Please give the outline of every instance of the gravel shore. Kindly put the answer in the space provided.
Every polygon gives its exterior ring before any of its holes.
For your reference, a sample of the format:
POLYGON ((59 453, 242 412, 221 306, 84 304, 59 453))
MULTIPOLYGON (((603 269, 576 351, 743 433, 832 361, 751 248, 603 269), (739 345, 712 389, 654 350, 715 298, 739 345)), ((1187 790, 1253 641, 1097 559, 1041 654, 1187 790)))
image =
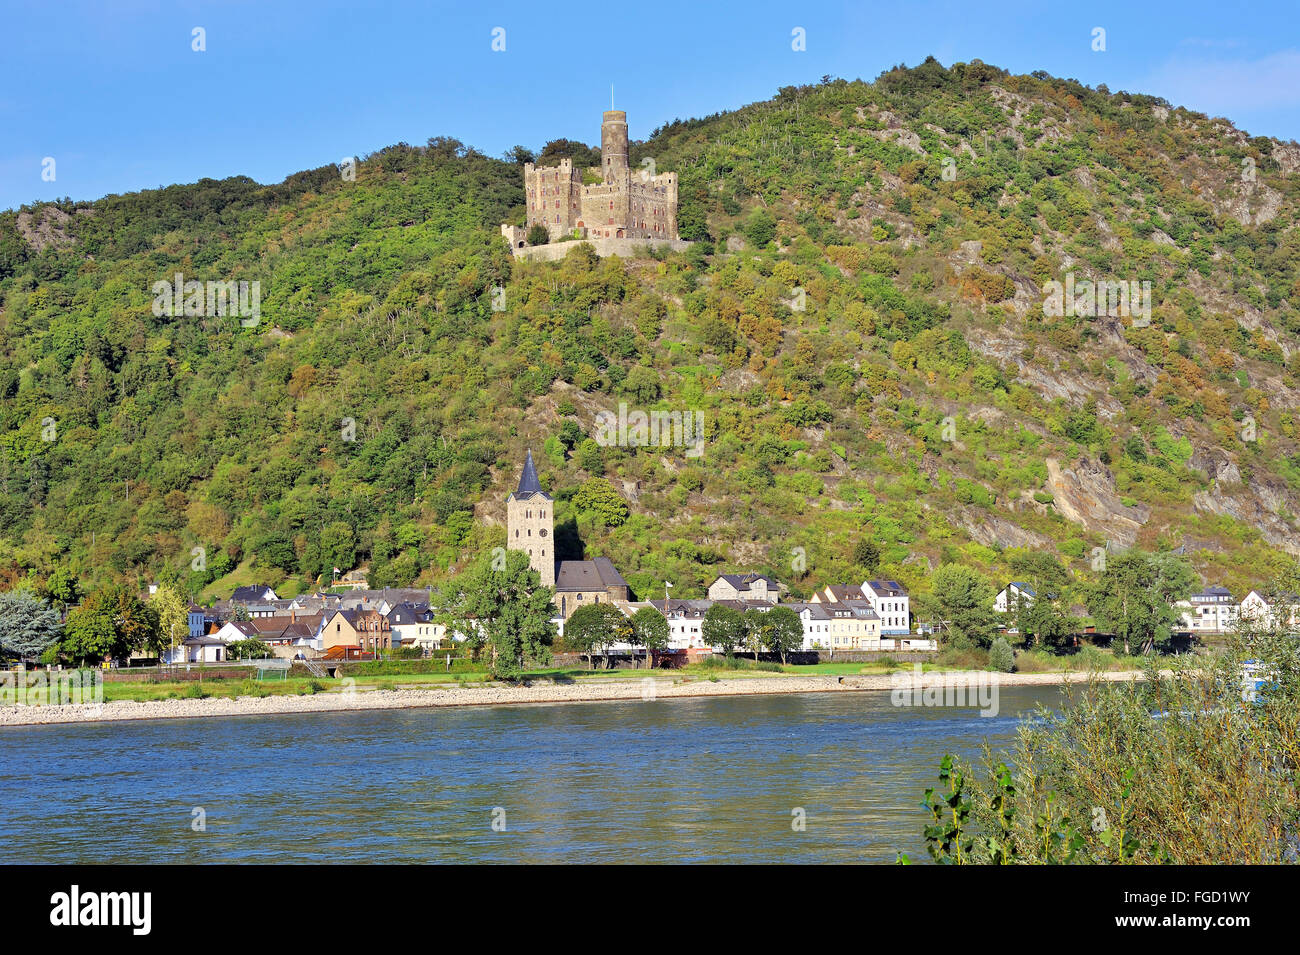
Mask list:
MULTIPOLYGON (((437 688, 328 692, 315 695, 163 700, 142 702, 126 701, 82 705, 0 706, 0 726, 154 719, 170 719, 433 707, 647 700, 660 700, 685 697, 832 692, 888 691, 901 685, 897 675, 829 676, 698 679, 676 683, 670 676, 646 677, 617 682, 468 687, 449 685, 437 688)), ((1088 673, 997 674, 973 671, 928 673, 922 679, 918 687, 942 687, 963 679, 990 681, 995 677, 997 686, 1054 685, 1088 680, 1088 673)), ((1111 672, 1096 675, 1106 681, 1141 678, 1140 672, 1111 672)))

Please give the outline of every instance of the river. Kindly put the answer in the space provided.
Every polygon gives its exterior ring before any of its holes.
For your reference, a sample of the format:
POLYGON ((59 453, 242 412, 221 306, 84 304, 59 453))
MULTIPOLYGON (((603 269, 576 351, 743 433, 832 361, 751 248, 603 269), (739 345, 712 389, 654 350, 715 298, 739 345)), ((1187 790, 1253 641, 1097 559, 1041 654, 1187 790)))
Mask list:
POLYGON ((982 717, 972 708, 895 708, 886 692, 700 698, 669 701, 424 709, 1 728, 0 736, 0 824, 11 862, 66 863, 618 862, 892 863, 899 849, 924 862, 922 797, 945 750, 975 756, 986 739, 1001 749, 1013 738, 1018 714, 1062 699, 1051 687, 1003 687, 997 717, 982 717))

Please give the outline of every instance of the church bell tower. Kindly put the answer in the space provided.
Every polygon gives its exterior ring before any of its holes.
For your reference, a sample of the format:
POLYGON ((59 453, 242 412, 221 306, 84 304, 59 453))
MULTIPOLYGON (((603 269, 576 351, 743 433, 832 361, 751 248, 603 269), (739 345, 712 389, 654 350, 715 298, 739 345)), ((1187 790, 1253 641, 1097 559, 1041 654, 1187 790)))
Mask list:
POLYGON ((507 515, 508 549, 528 553, 530 565, 537 571, 544 586, 555 587, 555 567, 553 499, 541 489, 530 449, 526 457, 517 489, 507 497, 507 515))

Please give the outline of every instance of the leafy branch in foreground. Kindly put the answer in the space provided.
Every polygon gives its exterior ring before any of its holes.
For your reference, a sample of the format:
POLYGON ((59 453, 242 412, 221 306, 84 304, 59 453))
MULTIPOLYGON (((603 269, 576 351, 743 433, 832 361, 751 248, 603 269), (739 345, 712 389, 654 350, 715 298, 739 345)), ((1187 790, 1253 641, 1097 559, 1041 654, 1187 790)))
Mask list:
POLYGON ((1108 684, 1093 678, 1080 693, 1067 687, 1060 713, 1042 710, 1022 722, 1008 760, 997 760, 986 750, 981 771, 948 754, 940 763, 939 777, 947 791, 926 790, 923 805, 932 820, 923 831, 929 855, 940 864, 1231 864, 1296 863, 1300 836, 1300 664, 1296 638, 1285 633, 1253 631, 1236 634, 1230 650, 1215 660, 1200 659, 1198 669, 1148 670, 1143 681, 1108 684), (1253 659, 1266 681, 1258 696, 1243 693, 1243 664, 1253 659))

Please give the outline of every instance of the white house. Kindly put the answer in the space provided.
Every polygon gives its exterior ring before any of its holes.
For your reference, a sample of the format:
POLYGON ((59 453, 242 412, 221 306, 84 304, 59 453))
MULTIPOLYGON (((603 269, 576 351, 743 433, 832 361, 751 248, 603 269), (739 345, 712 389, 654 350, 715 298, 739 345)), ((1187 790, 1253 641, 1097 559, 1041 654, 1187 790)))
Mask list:
POLYGON ((253 638, 262 639, 262 633, 255 624, 250 621, 238 621, 232 620, 227 622, 211 636, 226 644, 253 638))
POLYGON ((1223 633, 1231 630, 1237 621, 1241 607, 1228 589, 1221 586, 1209 586, 1183 600, 1174 603, 1174 609, 1179 612, 1179 625, 1191 633, 1223 633))
POLYGON ((1300 614, 1300 597, 1289 594, 1269 596, 1257 590, 1252 590, 1239 604, 1239 618, 1255 626, 1267 629, 1280 626, 1290 630, 1296 629, 1300 614))
POLYGON ((703 640, 703 618, 714 601, 681 599, 667 601, 651 601, 647 604, 665 615, 669 626, 668 650, 703 649, 707 647, 703 640))
POLYGON ((1035 591, 1023 582, 1009 582, 997 595, 994 600, 994 610, 999 613, 1014 613, 1018 607, 1032 605, 1036 597, 1035 591))
POLYGON ((884 581, 867 581, 863 583, 862 590, 871 607, 880 617, 882 622, 881 631, 882 636, 905 636, 910 634, 910 598, 908 592, 899 582, 892 580, 884 581))
POLYGON ((386 615, 392 630, 394 646, 415 647, 426 649, 433 649, 439 647, 446 633, 446 627, 433 621, 434 615, 427 607, 423 608, 406 603, 401 603, 392 607, 386 615))
POLYGON ((226 659, 226 644, 214 635, 208 636, 201 635, 188 637, 174 648, 167 648, 161 655, 162 661, 167 664, 200 663, 219 663, 226 659))
POLYGON ((881 650, 882 619, 865 599, 840 601, 816 600, 810 602, 784 604, 797 612, 804 627, 803 650, 881 650))

